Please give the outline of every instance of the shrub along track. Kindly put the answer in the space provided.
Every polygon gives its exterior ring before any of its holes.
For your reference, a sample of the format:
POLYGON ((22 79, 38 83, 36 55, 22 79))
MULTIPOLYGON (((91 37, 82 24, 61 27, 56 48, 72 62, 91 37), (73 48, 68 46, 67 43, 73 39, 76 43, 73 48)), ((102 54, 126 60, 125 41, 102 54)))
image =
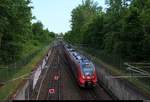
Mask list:
POLYGON ((46 69, 45 70, 41 76, 35 90, 39 90, 37 92, 32 95, 35 96, 30 99, 43 100, 112 100, 112 99, 108 93, 102 88, 100 84, 97 84, 95 88, 89 88, 91 89, 84 88, 80 88, 77 83, 73 75, 69 64, 64 55, 64 51, 63 46, 61 43, 57 43, 54 47, 51 53, 51 55, 48 62, 48 68, 46 69), (49 92, 50 91, 52 92, 49 92))

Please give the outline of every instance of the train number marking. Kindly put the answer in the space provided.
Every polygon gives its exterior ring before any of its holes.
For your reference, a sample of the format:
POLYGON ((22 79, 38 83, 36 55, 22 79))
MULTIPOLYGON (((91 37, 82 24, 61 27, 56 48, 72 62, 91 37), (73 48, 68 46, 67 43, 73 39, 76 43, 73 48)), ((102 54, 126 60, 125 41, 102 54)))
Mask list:
POLYGON ((59 76, 57 75, 55 75, 54 78, 54 80, 59 80, 59 76))
POLYGON ((49 89, 49 93, 51 94, 55 94, 55 89, 49 89))

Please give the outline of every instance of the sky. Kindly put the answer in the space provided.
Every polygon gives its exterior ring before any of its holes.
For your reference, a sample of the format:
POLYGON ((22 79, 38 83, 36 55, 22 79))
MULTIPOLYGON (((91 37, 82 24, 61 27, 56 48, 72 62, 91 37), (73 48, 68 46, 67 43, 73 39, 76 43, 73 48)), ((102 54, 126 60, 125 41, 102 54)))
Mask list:
MULTIPOLYGON (((71 11, 80 4, 82 3, 82 0, 32 0, 32 4, 31 4, 34 8, 32 9, 32 13, 36 18, 37 19, 32 21, 34 22, 38 20, 42 22, 44 26, 44 28, 48 28, 50 32, 51 31, 52 31, 56 33, 62 33, 60 32, 64 33, 70 30, 70 26, 71 22, 70 24, 71 16, 71 11)), ((105 7, 105 0, 93 0, 98 2, 100 6, 105 7)))

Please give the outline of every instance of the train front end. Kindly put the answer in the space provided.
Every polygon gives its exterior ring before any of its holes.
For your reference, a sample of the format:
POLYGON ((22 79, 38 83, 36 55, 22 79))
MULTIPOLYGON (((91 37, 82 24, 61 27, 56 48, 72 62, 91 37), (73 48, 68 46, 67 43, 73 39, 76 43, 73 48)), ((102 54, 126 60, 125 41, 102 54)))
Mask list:
POLYGON ((79 78, 79 85, 82 87, 91 87, 96 86, 97 81, 97 77, 94 65, 90 62, 88 61, 84 61, 86 62, 82 62, 80 65, 79 78))

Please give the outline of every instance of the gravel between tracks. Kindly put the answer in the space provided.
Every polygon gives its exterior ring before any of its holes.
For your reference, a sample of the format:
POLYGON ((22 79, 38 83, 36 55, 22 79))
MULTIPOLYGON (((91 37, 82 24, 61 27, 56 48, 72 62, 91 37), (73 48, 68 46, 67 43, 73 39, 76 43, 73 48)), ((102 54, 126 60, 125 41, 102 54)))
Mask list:
POLYGON ((48 68, 43 71, 32 95, 31 98, 33 100, 37 99, 38 100, 112 100, 112 99, 104 89, 98 84, 97 83, 96 87, 88 89, 86 88, 80 88, 77 83, 70 69, 71 69, 64 55, 64 51, 63 47, 61 43, 56 43, 51 52, 51 54, 48 63, 47 62, 48 68), (50 88, 50 91, 55 91, 50 93, 49 90, 50 88))

